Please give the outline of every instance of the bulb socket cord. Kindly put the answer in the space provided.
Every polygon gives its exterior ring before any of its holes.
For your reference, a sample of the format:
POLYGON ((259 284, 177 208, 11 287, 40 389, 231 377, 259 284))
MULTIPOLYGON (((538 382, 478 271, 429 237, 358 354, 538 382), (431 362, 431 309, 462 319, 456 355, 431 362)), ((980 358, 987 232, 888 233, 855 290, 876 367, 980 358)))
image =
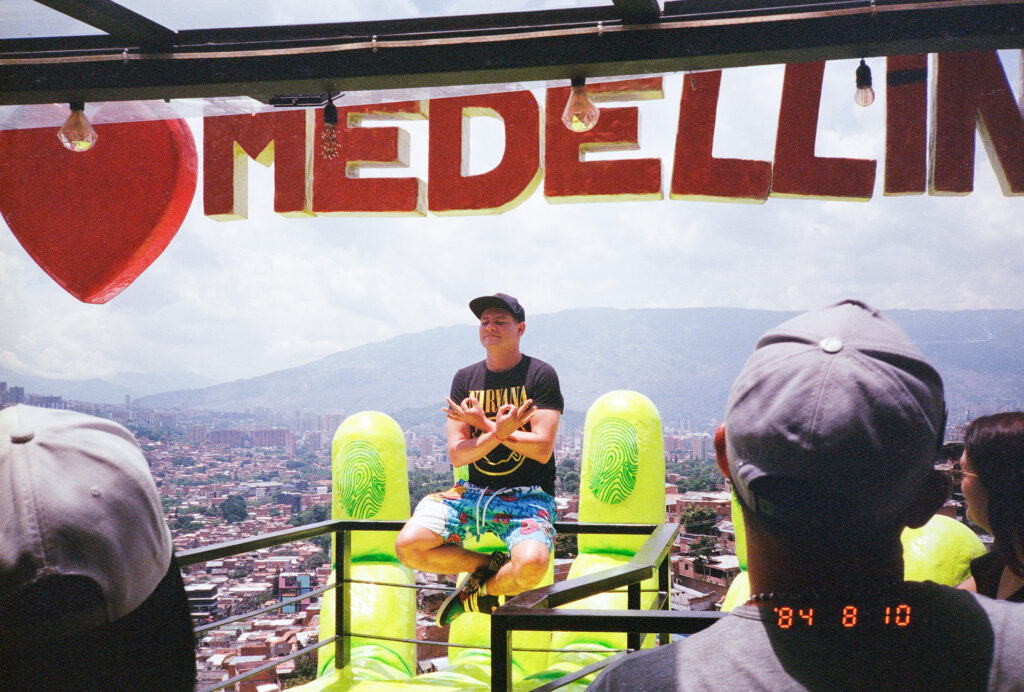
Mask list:
POLYGON ((854 97, 854 101, 856 105, 863 107, 870 106, 873 102, 875 97, 872 82, 871 71, 863 58, 856 70, 856 89, 854 97))
POLYGON ((856 70, 856 89, 872 88, 872 76, 870 67, 866 63, 864 59, 861 59, 860 63, 856 70))
POLYGON ((328 94, 323 111, 324 125, 337 126, 339 117, 337 108, 329 94, 328 94))

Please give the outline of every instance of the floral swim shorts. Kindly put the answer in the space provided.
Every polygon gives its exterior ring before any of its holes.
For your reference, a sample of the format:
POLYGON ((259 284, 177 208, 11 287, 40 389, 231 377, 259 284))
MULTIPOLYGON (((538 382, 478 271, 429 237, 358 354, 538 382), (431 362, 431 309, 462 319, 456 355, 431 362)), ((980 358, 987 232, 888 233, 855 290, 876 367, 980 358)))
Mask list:
POLYGON ((507 488, 496 491, 484 489, 460 480, 452 489, 425 496, 417 506, 411 521, 439 535, 448 543, 462 543, 468 536, 479 537, 489 531, 500 538, 510 549, 523 540, 535 540, 544 543, 550 552, 553 548, 555 502, 553 497, 537 486, 507 488))

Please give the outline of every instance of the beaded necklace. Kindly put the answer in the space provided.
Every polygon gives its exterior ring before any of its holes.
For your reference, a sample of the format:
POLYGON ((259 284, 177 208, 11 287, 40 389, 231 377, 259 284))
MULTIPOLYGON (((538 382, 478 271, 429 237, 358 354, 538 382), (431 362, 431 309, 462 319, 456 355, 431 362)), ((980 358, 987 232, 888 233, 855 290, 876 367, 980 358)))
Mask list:
MULTIPOLYGON (((811 592, 802 594, 793 592, 772 591, 753 594, 748 598, 744 605, 755 605, 759 603, 777 602, 794 603, 809 603, 827 600, 843 600, 833 596, 826 596, 818 592, 811 592)), ((894 590, 904 583, 902 579, 896 579, 874 587, 866 589, 862 587, 838 588, 834 591, 838 593, 848 594, 851 592, 859 598, 877 598, 894 590)))

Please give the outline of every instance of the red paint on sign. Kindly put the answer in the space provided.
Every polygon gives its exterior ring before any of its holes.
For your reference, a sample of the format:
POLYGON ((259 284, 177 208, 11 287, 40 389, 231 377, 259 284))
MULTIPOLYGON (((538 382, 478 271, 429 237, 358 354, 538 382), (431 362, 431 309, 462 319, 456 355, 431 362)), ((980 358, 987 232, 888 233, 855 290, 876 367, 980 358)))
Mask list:
POLYGON ((814 156, 824 69, 824 62, 786 65, 775 152, 771 196, 845 200, 869 200, 873 192, 876 161, 861 159, 821 157, 814 156))
POLYGON ((690 200, 747 202, 764 203, 771 187, 772 163, 766 161, 716 158, 712 156, 718 100, 721 80, 721 70, 684 75, 676 140, 674 165, 670 193, 671 199, 690 200))
POLYGON ((316 133, 312 143, 313 210, 320 215, 374 215, 421 216, 425 214, 425 183, 414 177, 396 177, 392 178, 363 176, 361 171, 372 168, 409 167, 409 133, 399 127, 360 127, 365 119, 410 120, 425 119, 425 101, 408 101, 338 108, 339 121, 335 129, 337 152, 336 158, 326 158, 323 154, 325 128, 322 109, 316 112, 316 133))
POLYGON ((884 186, 884 195, 899 195, 924 194, 926 187, 927 150, 927 55, 893 56, 887 58, 886 99, 886 136, 884 186))
MULTIPOLYGON (((561 114, 568 100, 570 88, 547 89, 545 124, 545 163, 544 194, 549 202, 587 202, 661 199, 661 160, 656 158, 617 160, 584 161, 584 153, 600 151, 628 151, 638 149, 639 112, 636 107, 602 108, 597 125, 590 131, 578 133, 568 130, 561 121, 561 114)), ((598 83, 587 87, 587 94, 596 102, 658 98, 663 97, 661 77, 645 79, 598 83)))
POLYGON ((284 111, 279 112, 204 118, 204 214, 218 221, 247 219, 247 168, 250 157, 265 166, 273 164, 275 185, 274 210, 286 216, 312 216, 305 182, 307 175, 307 120, 313 113, 301 111, 284 111))
POLYGON ((430 100, 429 194, 429 209, 436 214, 462 214, 501 213, 517 206, 532 194, 543 176, 540 165, 539 106, 531 91, 517 91, 506 93, 430 100), (482 174, 468 175, 469 141, 467 120, 475 115, 499 118, 504 123, 505 147, 502 158, 497 166, 482 174))
POLYGON ((64 148, 58 140, 56 127, 0 131, 0 211, 17 239, 37 264, 62 287, 82 302, 104 304, 127 287, 157 258, 177 232, 194 197, 197 177, 197 154, 191 132, 183 120, 141 120, 150 116, 146 104, 138 103, 127 106, 137 110, 140 121, 94 125, 99 141, 90 151, 75 153, 64 148))
POLYGON ((933 152, 928 190, 933 194, 944 195, 967 194, 973 190, 975 139, 976 126, 985 147, 1004 195, 1024 195, 1024 119, 1011 91, 996 52, 976 52, 944 53, 937 56, 935 74, 935 103, 933 152))

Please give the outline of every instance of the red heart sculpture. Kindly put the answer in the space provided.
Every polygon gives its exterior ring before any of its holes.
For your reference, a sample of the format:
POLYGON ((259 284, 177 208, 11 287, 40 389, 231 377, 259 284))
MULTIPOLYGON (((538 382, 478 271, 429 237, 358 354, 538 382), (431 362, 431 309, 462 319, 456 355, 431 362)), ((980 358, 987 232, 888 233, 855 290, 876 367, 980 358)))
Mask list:
MULTIPOLYGON (((161 254, 180 227, 194 196, 197 177, 197 154, 192 134, 184 120, 143 120, 153 115, 146 103, 116 104, 121 113, 130 108, 139 121, 94 125, 99 139, 91 150, 76 153, 63 148, 53 127, 0 131, 0 212, 25 250, 52 279, 83 303, 105 303, 126 288, 161 254)), ((102 122, 104 108, 94 118, 102 122)), ((42 108, 68 110, 57 105, 42 108)))

